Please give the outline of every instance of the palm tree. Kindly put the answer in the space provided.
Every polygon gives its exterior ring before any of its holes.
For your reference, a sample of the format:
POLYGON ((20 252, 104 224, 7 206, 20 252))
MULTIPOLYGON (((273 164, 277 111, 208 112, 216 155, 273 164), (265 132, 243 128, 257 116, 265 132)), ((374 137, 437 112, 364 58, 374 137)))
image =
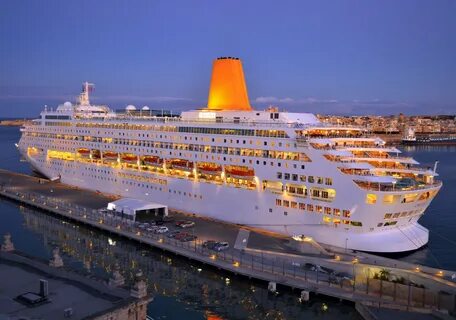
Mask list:
POLYGON ((380 270, 379 275, 380 280, 390 281, 389 280, 391 274, 390 270, 384 268, 380 270))

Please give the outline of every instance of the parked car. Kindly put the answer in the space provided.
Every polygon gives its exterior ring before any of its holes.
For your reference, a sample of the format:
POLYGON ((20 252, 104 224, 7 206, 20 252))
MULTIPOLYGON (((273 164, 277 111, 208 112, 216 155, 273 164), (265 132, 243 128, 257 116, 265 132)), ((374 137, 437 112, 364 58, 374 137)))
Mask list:
POLYGON ((167 236, 169 238, 175 238, 176 235, 180 234, 180 231, 172 231, 168 233, 167 236))
POLYGON ((170 230, 165 226, 159 226, 161 227, 157 227, 155 230, 155 233, 164 234, 162 233, 166 233, 170 230))
POLYGON ((184 221, 183 223, 179 224, 179 227, 182 228, 190 228, 196 225, 195 224, 193 221, 184 221))
POLYGON ((149 232, 155 232, 156 231, 158 227, 154 226, 150 226, 152 227, 148 227, 146 230, 149 232))
POLYGON ((304 266, 304 269, 311 271, 315 271, 321 273, 327 274, 331 274, 335 271, 329 268, 323 267, 322 266, 310 263, 306 263, 304 266))
POLYGON ((180 238, 180 241, 183 242, 188 242, 193 241, 197 239, 197 236, 193 235, 188 235, 182 238, 180 238))
POLYGON ((213 249, 217 243, 217 241, 211 240, 207 240, 209 241, 205 241, 202 245, 203 247, 208 249, 213 250, 213 249))
POLYGON ((190 235, 190 234, 183 232, 181 232, 177 234, 173 237, 177 240, 180 240, 190 235))
POLYGON ((343 285, 352 286, 354 282, 353 276, 351 274, 344 272, 334 272, 329 275, 329 281, 336 284, 343 285))
POLYGON ((219 242, 214 246, 214 250, 216 251, 220 251, 218 252, 226 250, 229 248, 229 243, 227 242, 219 242))

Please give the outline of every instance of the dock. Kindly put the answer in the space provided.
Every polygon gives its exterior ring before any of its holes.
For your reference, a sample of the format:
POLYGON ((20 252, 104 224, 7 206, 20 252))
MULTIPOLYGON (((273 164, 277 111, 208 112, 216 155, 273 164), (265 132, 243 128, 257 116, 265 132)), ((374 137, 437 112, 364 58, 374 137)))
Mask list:
POLYGON ((99 212, 112 199, 108 196, 95 192, 77 189, 60 183, 51 182, 38 178, 0 170, 0 194, 4 197, 67 219, 161 250, 169 252, 218 269, 222 269, 237 275, 259 280, 268 283, 273 292, 277 286, 285 286, 301 291, 303 299, 307 299, 307 294, 320 294, 372 307, 428 314, 437 311, 451 314, 455 312, 456 285, 451 279, 452 271, 434 269, 424 266, 416 266, 407 263, 366 254, 333 250, 333 256, 297 252, 285 245, 284 239, 272 236, 250 232, 249 241, 252 245, 220 252, 211 251, 203 247, 203 240, 211 234, 210 230, 228 230, 226 235, 233 248, 240 230, 245 233, 245 228, 185 215, 181 213, 170 213, 179 218, 191 219, 201 226, 190 231, 199 237, 196 241, 182 242, 166 236, 145 231, 136 226, 99 212), (306 262, 327 267, 339 272, 352 273, 353 281, 334 283, 326 273, 317 271, 311 271, 304 268, 306 262), (385 268, 396 275, 414 280, 406 284, 379 279, 375 275, 385 268))

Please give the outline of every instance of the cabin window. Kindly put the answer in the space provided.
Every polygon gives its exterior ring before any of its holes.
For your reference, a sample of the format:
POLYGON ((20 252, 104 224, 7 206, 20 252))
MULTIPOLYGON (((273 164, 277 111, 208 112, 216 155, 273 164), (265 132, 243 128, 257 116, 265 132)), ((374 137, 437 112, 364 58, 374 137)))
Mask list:
POLYGON ((377 201, 377 195, 375 194, 367 194, 366 197, 366 203, 369 204, 375 204, 377 201))

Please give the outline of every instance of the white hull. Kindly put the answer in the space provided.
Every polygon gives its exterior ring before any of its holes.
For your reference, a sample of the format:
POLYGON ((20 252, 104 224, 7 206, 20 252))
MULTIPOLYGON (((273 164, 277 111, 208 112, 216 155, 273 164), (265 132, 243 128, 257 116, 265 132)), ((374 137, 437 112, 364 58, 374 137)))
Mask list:
POLYGON ((342 226, 334 227, 311 221, 308 216, 290 211, 289 215, 292 221, 284 222, 283 214, 268 213, 268 208, 274 207, 274 197, 252 190, 237 188, 227 188, 226 186, 169 177, 149 172, 145 175, 167 180, 167 187, 161 186, 162 192, 154 188, 160 188, 158 184, 130 185, 131 179, 118 179, 117 183, 106 183, 106 179, 119 176, 117 172, 137 172, 135 170, 108 168, 103 180, 80 174, 90 167, 101 168, 97 165, 77 162, 66 163, 59 160, 48 161, 45 166, 24 154, 34 168, 49 178, 61 177, 61 182, 82 188, 120 196, 159 202, 167 205, 172 209, 207 217, 223 221, 271 231, 285 236, 301 235, 310 236, 320 243, 337 247, 363 251, 388 253, 395 252, 403 252, 415 250, 427 244, 430 232, 416 221, 405 226, 376 232, 361 232, 352 227, 346 229, 342 226), (62 170, 55 170, 54 167, 65 168, 62 170), (63 164, 56 165, 59 161, 63 164), (187 195, 183 196, 184 191, 187 195), (192 197, 188 196, 191 192, 192 197))

